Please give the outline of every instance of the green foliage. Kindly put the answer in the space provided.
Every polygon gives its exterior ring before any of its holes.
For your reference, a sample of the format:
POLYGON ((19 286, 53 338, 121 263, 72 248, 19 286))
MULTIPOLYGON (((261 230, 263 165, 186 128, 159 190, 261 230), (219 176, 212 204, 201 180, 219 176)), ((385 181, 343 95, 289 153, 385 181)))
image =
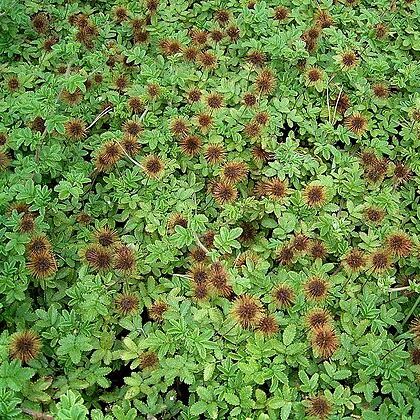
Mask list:
POLYGON ((130 0, 124 1, 0 0, 0 419, 51 418, 63 420, 208 419, 420 419, 420 246, 420 132, 419 1, 281 0, 130 0))

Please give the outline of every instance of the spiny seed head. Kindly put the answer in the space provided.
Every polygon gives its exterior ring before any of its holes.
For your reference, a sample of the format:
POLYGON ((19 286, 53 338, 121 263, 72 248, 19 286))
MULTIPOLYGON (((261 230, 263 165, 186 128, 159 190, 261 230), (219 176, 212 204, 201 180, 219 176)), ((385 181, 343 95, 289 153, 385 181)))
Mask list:
POLYGON ((323 358, 328 358, 332 356, 338 348, 339 344, 338 338, 334 330, 328 326, 323 327, 325 328, 320 328, 313 331, 312 336, 312 346, 314 350, 317 355, 323 358))
POLYGON ((11 160, 9 154, 6 152, 0 151, 0 171, 3 171, 9 167, 11 163, 11 160))
POLYGON ((371 206, 364 210, 364 216, 367 220, 368 221, 373 223, 376 224, 380 223, 384 218, 386 213, 385 212, 385 211, 377 207, 371 206))
POLYGON ((27 253, 31 255, 33 254, 46 252, 50 252, 51 248, 51 244, 48 239, 45 235, 36 235, 31 238, 30 242, 26 245, 26 249, 27 253))
POLYGON ((108 227, 103 227, 99 229, 94 233, 94 236, 97 242, 103 247, 110 247, 114 245, 115 245, 118 240, 118 235, 116 231, 115 230, 108 227))
POLYGON ((31 17, 31 22, 33 27, 39 34, 43 34, 47 32, 49 27, 49 21, 48 17, 45 13, 41 12, 40 12, 38 13, 37 13, 31 17))
POLYGON ((47 38, 43 43, 43 47, 45 51, 49 52, 51 51, 53 46, 59 42, 59 39, 55 37, 49 37, 51 38, 47 38))
POLYGON ((252 153, 253 157, 256 161, 262 162, 266 162, 272 160, 273 158, 273 153, 270 152, 265 150, 261 145, 255 145, 257 146, 253 146, 251 153, 252 153))
POLYGON ((389 90, 388 86, 382 83, 377 83, 372 86, 372 90, 375 97, 379 99, 387 99, 389 96, 389 90))
POLYGON ((288 265, 292 263, 295 256, 295 253, 292 247, 288 246, 284 246, 278 250, 277 251, 277 261, 282 265, 288 265))
POLYGON ((413 246, 413 242, 407 234, 403 232, 398 232, 389 235, 386 239, 386 245, 389 251, 394 255, 400 257, 408 257, 412 250, 413 246))
POLYGON ((250 295, 244 295, 237 297, 232 306, 232 315, 241 326, 245 328, 258 325, 263 315, 262 310, 262 305, 258 299, 250 295))
POLYGON ((125 135, 121 142, 121 145, 124 149, 127 154, 131 156, 134 156, 139 153, 141 149, 141 145, 138 141, 137 138, 129 135, 125 135))
POLYGON ((212 248, 214 244, 214 239, 216 234, 215 231, 211 230, 207 230, 203 235, 202 234, 201 241, 205 246, 208 249, 212 248))
POLYGON ((17 77, 13 76, 12 77, 11 76, 7 82, 8 89, 12 92, 13 92, 19 89, 20 85, 20 83, 17 77))
POLYGON ((187 98, 190 103, 195 103, 200 101, 202 94, 199 88, 191 88, 187 93, 187 98))
POLYGON ((19 360, 23 363, 26 363, 33 359, 37 357, 40 351, 41 347, 41 341, 37 333, 28 330, 16 333, 12 335, 11 340, 9 346, 9 353, 11 358, 19 360))
POLYGON ((154 99, 158 97, 161 91, 161 89, 159 85, 155 83, 152 83, 148 85, 146 91, 147 89, 148 96, 152 99, 154 99))
POLYGON ((388 34, 389 30, 387 26, 385 24, 381 23, 377 23, 374 28, 376 38, 380 40, 385 38, 388 34))
POLYGON ((306 75, 308 82, 312 85, 322 81, 323 75, 322 71, 318 68, 316 67, 312 67, 307 70, 306 75))
POLYGON ((98 271, 109 271, 112 267, 112 253, 109 248, 105 248, 101 246, 96 244, 92 244, 87 247, 84 252, 84 257, 88 265, 94 269, 98 271))
POLYGON ((215 29, 210 32, 210 38, 216 43, 220 42, 224 38, 224 34, 221 30, 215 29))
POLYGON ((143 370, 152 370, 156 368, 159 362, 158 356, 152 351, 147 351, 149 352, 145 352, 139 357, 140 367, 143 370))
POLYGON ((303 193, 303 197, 305 202, 308 206, 316 208, 321 206, 325 204, 327 196, 325 187, 322 185, 317 185, 313 184, 305 187, 303 193))
POLYGON ((285 308, 290 307, 293 303, 295 298, 295 294, 293 288, 290 286, 286 284, 279 284, 273 289, 272 294, 273 300, 276 305, 280 308, 285 308))
POLYGON ((77 88, 74 92, 71 92, 66 89, 65 89, 60 93, 60 97, 62 101, 71 106, 77 105, 81 102, 83 98, 83 94, 81 90, 77 88))
POLYGON ((143 128, 140 122, 133 120, 128 120, 126 121, 125 121, 122 128, 123 128, 124 133, 133 137, 137 137, 143 132, 143 128))
POLYGON ((192 249, 191 248, 190 255, 191 257, 194 261, 199 262, 203 262, 206 260, 207 256, 207 254, 205 250, 201 247, 196 247, 192 249))
POLYGON ((27 266, 30 273, 35 277, 41 279, 47 278, 53 276, 57 270, 57 266, 56 261, 53 255, 47 251, 42 252, 29 254, 27 266))
POLYGON ((86 137, 87 133, 87 128, 85 122, 79 119, 74 119, 65 123, 65 132, 67 137, 73 140, 80 140, 86 137))
POLYGON ((146 3, 146 7, 149 12, 154 13, 156 12, 159 5, 159 0, 147 0, 146 3))
POLYGON ((115 19, 118 23, 120 23, 128 19, 128 12, 126 8, 122 6, 117 6, 113 11, 115 19))
POLYGON ((360 154, 360 158, 361 162, 364 167, 369 167, 375 165, 378 161, 378 159, 376 155, 373 151, 369 150, 363 150, 360 154))
POLYGON ((201 114, 197 115, 197 122, 202 132, 205 132, 212 126, 213 122, 213 118, 210 114, 204 113, 199 113, 201 114))
POLYGON ((160 47, 164 55, 171 56, 181 52, 182 48, 181 44, 178 40, 174 39, 164 39, 160 41, 160 47))
POLYGON ((227 28, 226 32, 232 42, 236 42, 239 38, 240 36, 240 32, 239 28, 233 25, 227 28))
POLYGON ((303 34, 303 39, 306 40, 311 41, 309 40, 315 41, 318 39, 321 34, 321 29, 319 26, 315 26, 310 28, 303 34))
POLYGON ((401 184, 406 182, 410 180, 412 176, 412 172, 410 167, 398 161, 395 165, 394 170, 394 180, 396 184, 401 184))
POLYGON ((118 312, 125 316, 130 315, 131 315, 137 312, 139 305, 139 300, 137 296, 133 294, 127 293, 121 293, 116 297, 115 302, 116 307, 118 312))
POLYGON ((222 26, 226 25, 229 22, 230 18, 230 12, 226 9, 220 9, 216 11, 215 16, 216 21, 222 26))
POLYGON ((139 97, 135 97, 137 96, 129 98, 129 99, 127 103, 129 108, 133 114, 139 114, 143 113, 145 109, 145 105, 143 100, 139 97))
POLYGON ((246 164, 242 162, 236 161, 226 163, 222 168, 221 171, 222 180, 227 183, 231 184, 235 184, 242 181, 246 178, 248 172, 248 168, 246 164))
POLYGON ((324 279, 319 277, 310 277, 304 285, 304 289, 306 296, 309 300, 318 301, 324 300, 328 294, 329 286, 328 282, 324 279))
POLYGON ((187 228, 188 224, 188 221, 183 214, 182 214, 178 212, 171 214, 171 215, 168 220, 167 226, 170 231, 174 231, 174 230, 176 226, 180 226, 186 228, 187 228))
POLYGON ((411 323, 410 326, 410 330, 411 334, 413 334, 415 340, 418 341, 420 340, 420 317, 416 317, 411 323))
POLYGON ((212 93, 207 96, 206 101, 207 105, 212 109, 220 109, 223 105, 223 97, 221 94, 217 93, 212 93))
POLYGON ((7 140, 8 137, 6 133, 2 132, 0 132, 0 146, 4 146, 6 144, 7 140))
POLYGON ((35 223, 33 215, 29 213, 25 213, 22 217, 20 221, 20 226, 19 228, 20 232, 25 233, 29 233, 33 231, 35 227, 35 223))
POLYGON ((391 258, 388 251, 386 250, 377 250, 370 255, 370 263, 373 270, 378 273, 381 273, 387 270, 391 267, 392 263, 391 258))
POLYGON ((291 246, 295 251, 299 252, 303 252, 307 251, 310 245, 310 239, 304 234, 298 234, 292 239, 291 246))
POLYGON ((289 15, 289 10, 286 8, 282 6, 279 6, 274 9, 274 16, 273 14, 274 19, 278 21, 282 21, 286 19, 289 15))
POLYGON ((259 137, 261 135, 262 129, 261 125, 254 121, 252 121, 248 123, 245 125, 243 132, 244 131, 245 136, 251 139, 259 137))
POLYGON ((126 75, 120 75, 115 79, 114 84, 115 88, 120 92, 121 92, 127 89, 129 85, 129 81, 126 75))
POLYGON ((181 139, 179 143, 182 151, 185 154, 189 156, 194 156, 198 154, 202 145, 202 141, 201 140, 198 136, 194 135, 187 135, 187 136, 181 139))
POLYGON ((223 161, 226 154, 225 150, 223 146, 219 144, 209 144, 206 148, 204 155, 205 158, 208 163, 214 165, 223 161))
POLYGON ((115 251, 113 259, 114 263, 114 268, 122 271, 126 273, 134 272, 136 265, 136 258, 134 250, 131 247, 124 245, 118 247, 115 251))
POLYGON ((257 77, 255 81, 255 84, 256 90, 262 94, 269 94, 273 92, 275 88, 276 83, 276 79, 272 70, 268 68, 264 68, 266 69, 261 70, 257 77))
POLYGON ((414 365, 420 365, 420 348, 418 347, 416 347, 412 349, 410 353, 411 353, 411 360, 414 365))
POLYGON ((228 282, 228 274, 223 266, 220 262, 215 262, 210 266, 209 277, 209 283, 213 288, 216 292, 218 294, 225 297, 229 297, 232 292, 232 288, 228 282))
POLYGON ((151 178, 156 178, 160 176, 163 172, 164 170, 164 164, 162 160, 162 159, 155 155, 149 155, 143 160, 143 165, 146 175, 151 178))
POLYGON ((244 105, 248 107, 252 107, 256 105, 257 101, 257 98, 255 94, 251 92, 246 92, 244 95, 242 100, 243 100, 244 105))
POLYGON ((88 214, 84 212, 80 212, 76 217, 76 221, 81 224, 84 225, 88 225, 92 220, 91 216, 88 214))
POLYGON ((185 59, 186 60, 191 62, 195 61, 200 52, 198 48, 193 46, 188 46, 183 49, 183 56, 185 59))
POLYGON ((330 402, 322 395, 321 395, 314 397, 309 400, 308 415, 316 417, 321 420, 328 418, 331 413, 332 409, 330 402))
POLYGON ((121 147, 116 141, 112 140, 108 141, 102 145, 97 154, 95 161, 95 166, 98 171, 102 172, 110 170, 123 156, 123 152, 121 147))
POLYGON ((175 117, 170 123, 170 130, 173 135, 177 137, 182 138, 186 136, 188 134, 189 130, 189 126, 187 122, 184 118, 180 117, 175 117))
POLYGON ((256 327, 257 331, 261 333, 265 336, 271 336, 275 334, 279 331, 279 326, 275 316, 271 315, 266 315, 261 318, 256 327))
POLYGON ((255 122, 263 126, 264 126, 268 123, 270 119, 270 115, 266 112, 263 111, 256 114, 254 117, 255 122))
POLYGON ((249 51, 246 57, 246 61, 255 66, 255 67, 259 67, 263 66, 267 59, 265 53, 261 51, 257 50, 253 50, 249 51))
POLYGON ((344 257, 343 262, 344 266, 350 271, 353 272, 357 272, 361 270, 366 266, 367 260, 364 254, 360 249, 354 248, 344 257))
POLYGON ((208 284, 205 282, 201 283, 194 283, 193 286, 193 297, 198 300, 201 301, 205 300, 209 297, 208 284))
POLYGON ((317 259, 321 259, 321 260, 325 258, 327 254, 327 250, 324 244, 319 240, 315 240, 317 241, 312 242, 310 249, 310 253, 313 258, 317 259))
POLYGON ((334 23, 334 21, 330 14, 325 10, 320 10, 322 9, 318 10, 315 16, 315 21, 318 26, 322 28, 326 28, 331 27, 334 23))
POLYGON ((224 204, 231 203, 237 199, 238 192, 235 186, 229 183, 221 181, 217 181, 211 184, 211 192, 216 202, 222 205, 224 204))
POLYGON ((335 101, 333 106, 337 108, 337 112, 341 113, 339 114, 344 114, 351 105, 351 103, 350 99, 348 95, 344 93, 342 93, 335 101))
POLYGON ((342 69, 347 70, 353 68, 358 64, 358 58, 354 51, 347 51, 342 54, 340 58, 342 69))
POLYGON ((316 330, 318 329, 328 327, 331 322, 332 318, 330 313, 326 310, 322 308, 312 308, 307 314, 305 318, 305 322, 308 327, 312 330, 316 330))
POLYGON ((199 263, 192 266, 189 272, 189 275, 194 282, 199 283, 205 282, 208 280, 209 276, 209 272, 205 265, 201 263, 199 263))
POLYGON ((148 314, 150 318, 154 321, 158 322, 162 322, 163 321, 165 312, 168 310, 168 304, 161 300, 159 300, 155 302, 148 308, 148 314))
POLYGON ((216 55, 208 51, 200 53, 197 56, 197 60, 201 67, 208 69, 213 69, 217 67, 218 60, 217 59, 216 55))
POLYGON ((193 43, 196 45, 203 47, 207 42, 208 33, 206 31, 197 29, 198 28, 195 28, 190 31, 190 37, 193 43))
POLYGON ((279 178, 275 177, 270 179, 266 182, 264 183, 264 187, 266 190, 266 194, 272 199, 277 200, 281 200, 285 198, 288 192, 287 183, 287 182, 282 180, 279 178))

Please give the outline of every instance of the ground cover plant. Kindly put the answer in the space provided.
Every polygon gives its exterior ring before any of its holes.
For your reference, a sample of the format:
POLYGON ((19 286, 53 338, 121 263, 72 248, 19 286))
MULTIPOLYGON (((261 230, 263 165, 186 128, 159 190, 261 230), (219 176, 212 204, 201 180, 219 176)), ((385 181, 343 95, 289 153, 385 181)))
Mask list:
POLYGON ((136 0, 128 1, 0 0, 0 419, 9 419, 261 419, 420 419, 420 288, 419 284, 420 180, 419 2, 404 0, 248 0, 136 0))

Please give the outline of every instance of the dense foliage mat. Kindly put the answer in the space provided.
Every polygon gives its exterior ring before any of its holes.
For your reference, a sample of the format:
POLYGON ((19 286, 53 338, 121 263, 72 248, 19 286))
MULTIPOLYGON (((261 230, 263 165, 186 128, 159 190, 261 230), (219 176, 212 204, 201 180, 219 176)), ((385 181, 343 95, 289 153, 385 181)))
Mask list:
POLYGON ((138 0, 126 1, 0 0, 0 256, 0 418, 87 419, 304 419, 420 419, 419 217, 420 143, 420 2, 404 0, 263 0, 138 0))

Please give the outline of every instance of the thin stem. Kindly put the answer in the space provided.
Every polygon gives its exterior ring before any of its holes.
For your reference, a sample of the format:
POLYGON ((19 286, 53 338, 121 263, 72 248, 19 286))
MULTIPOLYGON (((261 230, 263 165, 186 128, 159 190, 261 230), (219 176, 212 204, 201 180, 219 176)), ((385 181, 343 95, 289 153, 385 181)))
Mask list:
POLYGON ((140 168, 144 171, 145 169, 141 164, 130 156, 126 151, 124 147, 120 144, 118 140, 115 139, 115 142, 119 145, 123 152, 126 156, 132 163, 140 168))
POLYGON ((194 232, 194 237, 196 241, 200 247, 201 248, 202 248, 208 255, 209 251, 202 243, 196 234, 194 232))
POLYGON ((388 289, 388 291, 389 293, 394 292, 402 291, 406 290, 410 288, 410 286, 403 286, 399 287, 393 288, 388 289))
POLYGON ((113 108, 110 106, 108 106, 99 114, 97 116, 87 128, 88 129, 89 129, 102 117, 108 113, 112 111, 113 108))
POLYGON ((336 116, 337 109, 339 101, 340 100, 343 89, 343 87, 341 86, 339 94, 337 99, 336 102, 334 110, 333 118, 332 123, 334 124, 336 116))
POLYGON ((407 322, 420 302, 420 295, 419 295, 416 301, 412 307, 408 314, 404 320, 402 324, 403 327, 407 322))

